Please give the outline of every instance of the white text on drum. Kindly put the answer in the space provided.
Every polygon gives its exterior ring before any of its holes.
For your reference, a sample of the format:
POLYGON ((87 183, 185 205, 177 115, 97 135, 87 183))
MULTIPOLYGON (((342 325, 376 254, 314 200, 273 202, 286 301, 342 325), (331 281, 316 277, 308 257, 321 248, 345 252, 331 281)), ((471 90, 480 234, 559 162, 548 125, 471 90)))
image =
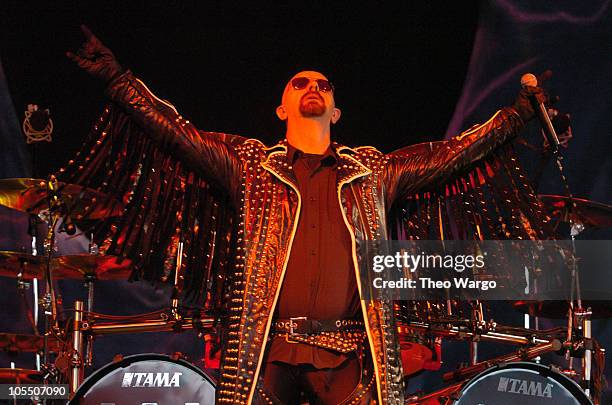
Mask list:
POLYGON ((183 372, 178 372, 170 373, 166 372, 162 373, 155 373, 135 372, 137 373, 126 372, 123 376, 121 387, 180 387, 180 377, 183 372), (173 377, 169 377, 171 373, 173 377))
POLYGON ((511 378, 501 377, 498 386, 498 391, 503 392, 507 392, 540 397, 552 398, 552 392, 553 384, 548 383, 543 387, 542 382, 523 380, 511 378))

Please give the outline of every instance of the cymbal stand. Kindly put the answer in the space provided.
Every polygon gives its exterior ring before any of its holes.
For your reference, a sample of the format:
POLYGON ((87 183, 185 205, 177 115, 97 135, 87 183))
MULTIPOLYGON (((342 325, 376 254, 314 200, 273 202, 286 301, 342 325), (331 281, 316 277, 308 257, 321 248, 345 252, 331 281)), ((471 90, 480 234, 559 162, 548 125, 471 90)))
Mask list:
POLYGON ((83 324, 83 302, 76 300, 74 308, 73 333, 72 338, 72 346, 70 362, 70 377, 69 381, 70 385, 70 392, 74 393, 80 385, 83 379, 84 373, 84 363, 82 359, 83 347, 83 334, 82 330, 83 324))
MULTIPOLYGON (((94 308, 94 285, 96 280, 96 276, 91 274, 86 275, 85 284, 87 292, 87 302, 85 319, 89 323, 92 319, 92 315, 94 308)), ((93 336, 89 334, 86 338, 85 357, 85 366, 93 366, 93 336)), ((93 232, 90 236, 90 240, 88 249, 88 253, 92 255, 96 255, 99 254, 98 246, 94 241, 93 232)))
MULTIPOLYGON (((35 334, 39 334, 38 330, 39 318, 39 287, 37 278, 33 278, 32 286, 33 296, 33 312, 35 334)), ((39 351, 36 354, 36 370, 41 372, 41 355, 39 351)))
MULTIPOLYGON (((574 328, 582 329, 582 336, 584 347, 584 352, 582 362, 582 380, 581 382, 587 396, 592 399, 591 394, 592 349, 591 346, 591 311, 583 309, 580 285, 580 277, 578 265, 577 266, 575 239, 584 229, 584 225, 574 219, 573 213, 577 207, 570 189, 569 184, 564 172, 562 161, 562 157, 558 152, 558 148, 553 148, 553 154, 569 203, 568 214, 570 221, 570 233, 572 245, 571 256, 571 282, 570 297, 568 315, 568 329, 567 334, 568 340, 565 345, 573 346, 572 340, 574 328), (575 301, 577 308, 573 305, 575 301)), ((572 358, 570 353, 569 362, 570 373, 572 370, 572 358)))
MULTIPOLYGON (((39 313, 39 300, 38 296, 39 292, 38 288, 38 278, 34 277, 32 280, 32 285, 33 301, 32 310, 30 313, 30 307, 24 292, 30 287, 29 283, 23 281, 22 276, 27 273, 28 262, 24 262, 20 265, 24 268, 18 275, 18 289, 22 295, 26 304, 26 310, 28 314, 28 318, 30 322, 35 335, 39 335, 38 327, 39 313)), ((28 215, 28 234, 32 237, 31 246, 31 251, 33 256, 38 256, 38 227, 40 219, 37 215, 30 213, 28 215)), ((36 368, 37 371, 41 371, 41 355, 39 351, 35 354, 36 368)))
POLYGON ((45 293, 41 301, 44 315, 44 329, 45 331, 43 343, 43 363, 48 363, 48 336, 47 332, 52 328, 56 328, 57 316, 57 312, 56 299, 51 271, 51 264, 53 253, 55 249, 55 232, 60 216, 58 210, 61 203, 57 194, 57 182, 51 179, 45 183, 50 193, 49 201, 49 212, 48 231, 44 243, 45 253, 47 257, 45 269, 45 293))
POLYGON ((576 255, 575 239, 584 229, 584 225, 578 221, 570 220, 571 230, 570 232, 572 244, 571 270, 572 284, 569 311, 570 318, 575 327, 582 331, 582 336, 584 351, 582 358, 582 381, 583 387, 587 396, 591 397, 592 357, 592 343, 591 312, 589 308, 583 308, 580 284, 580 277, 579 268, 577 264, 576 255), (577 307, 574 307, 574 297, 577 307))
MULTIPOLYGON (((43 368, 49 368, 49 346, 48 337, 50 332, 55 335, 59 333, 60 329, 58 324, 57 307, 57 300, 53 280, 51 268, 52 258, 55 251, 55 245, 57 228, 63 213, 66 218, 68 211, 65 203, 62 199, 57 180, 52 174, 45 184, 48 195, 47 202, 48 203, 47 234, 43 244, 46 256, 45 277, 45 293, 41 301, 41 305, 44 311, 44 324, 43 351, 43 368)), ((44 377, 45 382, 52 375, 48 372, 44 377)))
MULTIPOLYGON (((87 292, 86 314, 84 318, 88 321, 92 320, 91 319, 91 315, 93 311, 94 303, 94 289, 95 275, 88 274, 85 280, 85 284, 87 292)), ((92 366, 93 362, 93 336, 89 335, 86 340, 85 353, 85 366, 92 366)))
POLYGON ((179 311, 179 298, 181 294, 183 281, 182 269, 183 243, 182 241, 178 243, 175 273, 173 288, 172 292, 171 307, 171 315, 175 321, 180 321, 182 317, 179 311))
POLYGON ((478 341, 477 336, 486 329, 486 324, 484 320, 482 301, 477 300, 471 304, 472 327, 474 331, 474 338, 470 342, 470 365, 478 364, 478 341))
MULTIPOLYGON (((525 274, 525 283, 526 281, 525 294, 538 293, 538 274, 537 255, 536 251, 531 254, 531 273, 529 266, 524 266, 525 274)), ((536 315, 533 316, 533 326, 531 320, 531 316, 528 312, 524 314, 524 329, 530 329, 533 327, 535 330, 539 330, 539 317, 536 315)))

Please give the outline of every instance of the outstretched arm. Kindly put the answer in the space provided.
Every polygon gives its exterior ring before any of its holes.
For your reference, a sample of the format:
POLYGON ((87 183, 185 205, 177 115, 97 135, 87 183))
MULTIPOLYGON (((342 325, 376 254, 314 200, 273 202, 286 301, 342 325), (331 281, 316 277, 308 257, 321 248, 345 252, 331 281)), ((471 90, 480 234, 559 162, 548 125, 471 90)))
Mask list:
POLYGON ((143 82, 138 79, 129 71, 123 69, 117 61, 113 54, 87 27, 82 26, 86 41, 76 53, 68 52, 67 56, 89 74, 106 82, 108 86, 106 91, 110 98, 132 117, 159 146, 163 150, 171 154, 190 169, 212 182, 225 188, 232 196, 236 196, 240 175, 240 164, 232 144, 240 142, 241 138, 228 135, 203 133, 180 115, 172 105, 156 97, 143 82))
POLYGON ((533 118, 534 114, 530 98, 535 97, 540 100, 546 99, 541 88, 530 87, 522 90, 513 106, 504 108, 496 113, 493 117, 483 124, 474 127, 447 141, 435 142, 409 146, 390 153, 385 167, 384 180, 387 193, 387 204, 388 208, 397 199, 403 198, 425 188, 443 184, 454 175, 467 168, 473 163, 485 157, 495 149, 508 141, 518 134, 526 122, 533 118))
POLYGON ((405 197, 429 186, 433 186, 444 183, 449 177, 467 167, 472 163, 479 160, 517 133, 523 126, 521 119, 516 112, 509 108, 498 111, 489 121, 447 141, 433 142, 409 146, 395 151, 387 155, 388 161, 386 166, 384 179, 387 192, 387 203, 389 207, 396 199, 405 197))

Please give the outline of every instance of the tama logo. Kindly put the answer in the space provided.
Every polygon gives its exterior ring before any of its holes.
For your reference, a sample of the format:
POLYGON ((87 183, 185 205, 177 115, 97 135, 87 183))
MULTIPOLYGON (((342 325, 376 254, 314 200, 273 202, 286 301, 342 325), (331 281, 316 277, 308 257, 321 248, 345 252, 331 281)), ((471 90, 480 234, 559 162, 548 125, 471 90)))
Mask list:
POLYGON ((506 392, 539 397, 552 398, 552 392, 553 384, 548 383, 544 384, 540 382, 510 378, 500 377, 497 391, 506 392))
POLYGON ((180 387, 180 377, 182 372, 167 373, 169 372, 147 373, 139 372, 133 373, 128 372, 123 375, 121 387, 180 387))

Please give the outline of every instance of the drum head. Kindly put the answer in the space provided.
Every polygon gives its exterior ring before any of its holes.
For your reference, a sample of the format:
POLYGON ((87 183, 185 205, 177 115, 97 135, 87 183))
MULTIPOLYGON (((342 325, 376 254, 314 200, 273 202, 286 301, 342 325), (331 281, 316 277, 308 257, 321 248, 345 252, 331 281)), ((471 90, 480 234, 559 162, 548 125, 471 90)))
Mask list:
POLYGON ((70 404, 100 405, 133 405, 149 404, 164 405, 181 405, 186 404, 197 405, 213 405, 215 400, 215 386, 210 377, 193 365, 183 360, 172 360, 168 356, 156 354, 141 354, 126 357, 121 361, 107 365, 95 372, 85 380, 76 392, 70 404))
POLYGON ((491 368, 477 376, 464 387, 455 405, 540 405, 544 404, 565 405, 579 405, 592 404, 579 386, 567 377, 554 371, 549 367, 534 363, 519 362, 515 363, 509 363, 491 368))

